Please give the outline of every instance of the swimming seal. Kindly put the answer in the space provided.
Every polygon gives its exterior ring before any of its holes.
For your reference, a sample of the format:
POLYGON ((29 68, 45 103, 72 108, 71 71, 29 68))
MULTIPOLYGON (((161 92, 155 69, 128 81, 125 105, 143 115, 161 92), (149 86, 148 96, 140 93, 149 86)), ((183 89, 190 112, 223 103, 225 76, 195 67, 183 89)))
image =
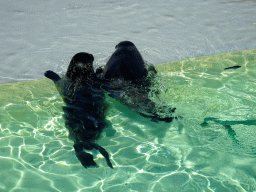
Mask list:
MULTIPOLYGON (((144 117, 151 118, 152 121, 157 122, 159 121, 170 122, 175 118, 171 116, 169 117, 162 117, 156 113, 156 107, 155 103, 150 100, 148 96, 150 91, 150 86, 152 85, 152 81, 157 73, 153 65, 146 65, 141 55, 136 47, 132 42, 128 41, 122 41, 116 45, 114 53, 111 56, 104 68, 98 68, 96 71, 97 78, 107 80, 109 81, 109 87, 105 88, 105 89, 109 94, 112 97, 118 100, 122 103, 128 106, 130 109, 135 111, 144 117)), ((176 108, 169 108, 168 111, 169 113, 173 113, 176 108)))
POLYGON ((69 131, 69 136, 74 142, 74 147, 77 158, 85 168, 92 166, 97 166, 91 154, 84 151, 84 150, 89 150, 96 149, 104 156, 109 167, 113 169, 113 167, 110 161, 108 152, 102 147, 95 143, 100 136, 104 128, 108 126, 105 117, 108 106, 105 100, 104 92, 100 89, 99 85, 94 83, 96 78, 92 64, 94 59, 93 55, 82 52, 73 56, 66 73, 62 78, 52 71, 46 71, 44 75, 55 83, 56 87, 63 99, 65 103, 63 107, 65 124, 69 131))
POLYGON ((132 42, 128 41, 123 41, 121 42, 115 46, 115 51, 111 56, 103 70, 103 74, 105 79, 119 78, 123 78, 125 80, 134 80, 144 78, 147 76, 147 72, 145 64, 141 55, 136 47, 132 42))

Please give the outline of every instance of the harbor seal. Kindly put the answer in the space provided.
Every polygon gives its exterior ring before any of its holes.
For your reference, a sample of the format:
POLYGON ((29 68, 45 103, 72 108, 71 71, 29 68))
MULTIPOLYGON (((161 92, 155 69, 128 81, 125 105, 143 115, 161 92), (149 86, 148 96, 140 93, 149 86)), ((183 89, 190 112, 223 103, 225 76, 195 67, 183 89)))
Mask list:
MULTIPOLYGON (((132 42, 128 41, 122 41, 116 45, 114 53, 111 56, 104 68, 98 68, 96 71, 97 78, 107 80, 109 81, 109 86, 104 88, 109 94, 109 95, 124 104, 128 106, 131 110, 135 111, 144 117, 151 118, 152 121, 157 122, 159 121, 170 122, 175 118, 171 114, 167 117, 162 117, 156 113, 156 104, 150 100, 149 96, 150 88, 152 84, 152 81, 157 73, 153 65, 147 65, 144 61, 141 55, 136 47, 132 42)), ((169 115, 174 112, 176 108, 170 108, 169 106, 168 111, 169 115)))
POLYGON ((141 55, 136 47, 132 42, 128 41, 123 41, 121 42, 115 46, 115 51, 111 56, 103 70, 103 74, 105 79, 120 78, 124 79, 125 80, 135 80, 144 78, 147 76, 147 72, 145 64, 141 55))
POLYGON ((99 151, 105 158, 109 167, 113 169, 113 167, 110 161, 108 152, 102 147, 95 143, 100 136, 104 128, 108 126, 105 117, 108 106, 105 100, 105 96, 103 91, 95 81, 96 77, 93 68, 93 63, 94 59, 93 55, 82 52, 74 55, 68 67, 66 74, 62 78, 57 74, 52 71, 46 71, 44 75, 55 83, 56 86, 65 103, 63 107, 65 124, 69 131, 69 136, 74 142, 74 147, 77 158, 85 168, 97 165, 90 153, 87 153, 83 150, 90 150, 95 149, 99 151))

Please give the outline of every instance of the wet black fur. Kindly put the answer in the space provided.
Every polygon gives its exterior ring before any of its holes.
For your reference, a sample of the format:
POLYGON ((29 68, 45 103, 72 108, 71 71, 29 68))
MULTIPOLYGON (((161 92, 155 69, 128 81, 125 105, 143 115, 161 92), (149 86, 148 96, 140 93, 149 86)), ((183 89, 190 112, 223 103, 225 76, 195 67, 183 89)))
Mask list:
POLYGON ((108 106, 105 100, 104 92, 97 83, 92 64, 94 59, 93 55, 81 52, 75 55, 72 59, 67 70, 67 73, 61 78, 57 74, 52 71, 46 71, 45 76, 53 81, 55 84, 66 105, 63 107, 65 124, 69 131, 69 137, 75 142, 74 146, 77 158, 85 168, 96 165, 92 155, 87 153, 83 150, 90 150, 95 149, 99 151, 105 158, 109 167, 113 168, 109 158, 109 155, 105 149, 95 143, 95 142, 100 136, 104 128, 108 126, 108 125, 105 119, 106 113, 108 106))
MULTIPOLYGON (((137 112, 144 117, 151 118, 151 120, 156 122, 160 121, 171 122, 175 118, 171 115, 168 117, 160 117, 156 112, 156 105, 149 98, 150 87, 155 76, 157 72, 153 65, 146 65, 141 55, 136 47, 132 42, 128 41, 123 41, 116 45, 116 50, 111 56, 106 65, 103 69, 99 67, 96 71, 97 78, 109 81, 109 86, 104 90, 108 91, 110 96, 118 100, 122 103, 128 106, 133 110, 137 112)), ((174 112, 176 108, 170 108, 169 111, 170 114, 174 112)))

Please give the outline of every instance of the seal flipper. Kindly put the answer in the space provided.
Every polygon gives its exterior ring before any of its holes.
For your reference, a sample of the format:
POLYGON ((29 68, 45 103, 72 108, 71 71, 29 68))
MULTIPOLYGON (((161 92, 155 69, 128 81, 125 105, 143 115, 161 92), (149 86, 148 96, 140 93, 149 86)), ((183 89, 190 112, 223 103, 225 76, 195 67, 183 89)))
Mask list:
POLYGON ((74 145, 76 156, 81 163, 85 168, 87 168, 91 166, 97 166, 96 162, 93 159, 93 155, 92 155, 89 153, 84 152, 83 149, 83 143, 78 143, 74 145))
MULTIPOLYGON (((183 118, 179 116, 177 117, 162 117, 159 115, 153 112, 149 111, 149 113, 150 115, 142 113, 143 112, 138 112, 140 115, 146 118, 151 118, 152 123, 153 122, 157 122, 156 123, 160 121, 167 122, 165 123, 170 123, 174 120, 173 119, 183 118)), ((169 113, 171 113, 175 112, 176 108, 170 108, 169 111, 169 113)))
POLYGON ((236 69, 237 69, 241 67, 242 66, 236 65, 238 66, 234 66, 226 68, 223 70, 236 69))
POLYGON ((49 70, 44 73, 45 77, 46 77, 52 80, 54 83, 61 79, 59 75, 54 72, 50 70, 49 70))
POLYGON ((108 152, 102 147, 97 144, 93 143, 93 147, 98 150, 99 150, 99 151, 105 158, 108 166, 113 169, 112 163, 110 161, 108 152))
POLYGON ((86 149, 91 148, 93 148, 97 150, 103 155, 106 160, 108 166, 113 169, 112 163, 110 161, 109 155, 107 151, 102 147, 95 143, 84 142, 83 145, 84 143, 83 147, 86 149))

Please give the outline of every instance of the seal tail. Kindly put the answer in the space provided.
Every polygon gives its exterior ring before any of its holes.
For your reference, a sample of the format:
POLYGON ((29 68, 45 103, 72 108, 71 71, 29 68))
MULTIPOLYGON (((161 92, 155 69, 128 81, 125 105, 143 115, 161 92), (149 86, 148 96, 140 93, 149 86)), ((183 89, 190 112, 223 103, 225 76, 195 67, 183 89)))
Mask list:
POLYGON ((50 70, 49 70, 44 73, 45 77, 46 77, 50 79, 54 82, 56 82, 61 79, 59 75, 54 72, 50 70))

